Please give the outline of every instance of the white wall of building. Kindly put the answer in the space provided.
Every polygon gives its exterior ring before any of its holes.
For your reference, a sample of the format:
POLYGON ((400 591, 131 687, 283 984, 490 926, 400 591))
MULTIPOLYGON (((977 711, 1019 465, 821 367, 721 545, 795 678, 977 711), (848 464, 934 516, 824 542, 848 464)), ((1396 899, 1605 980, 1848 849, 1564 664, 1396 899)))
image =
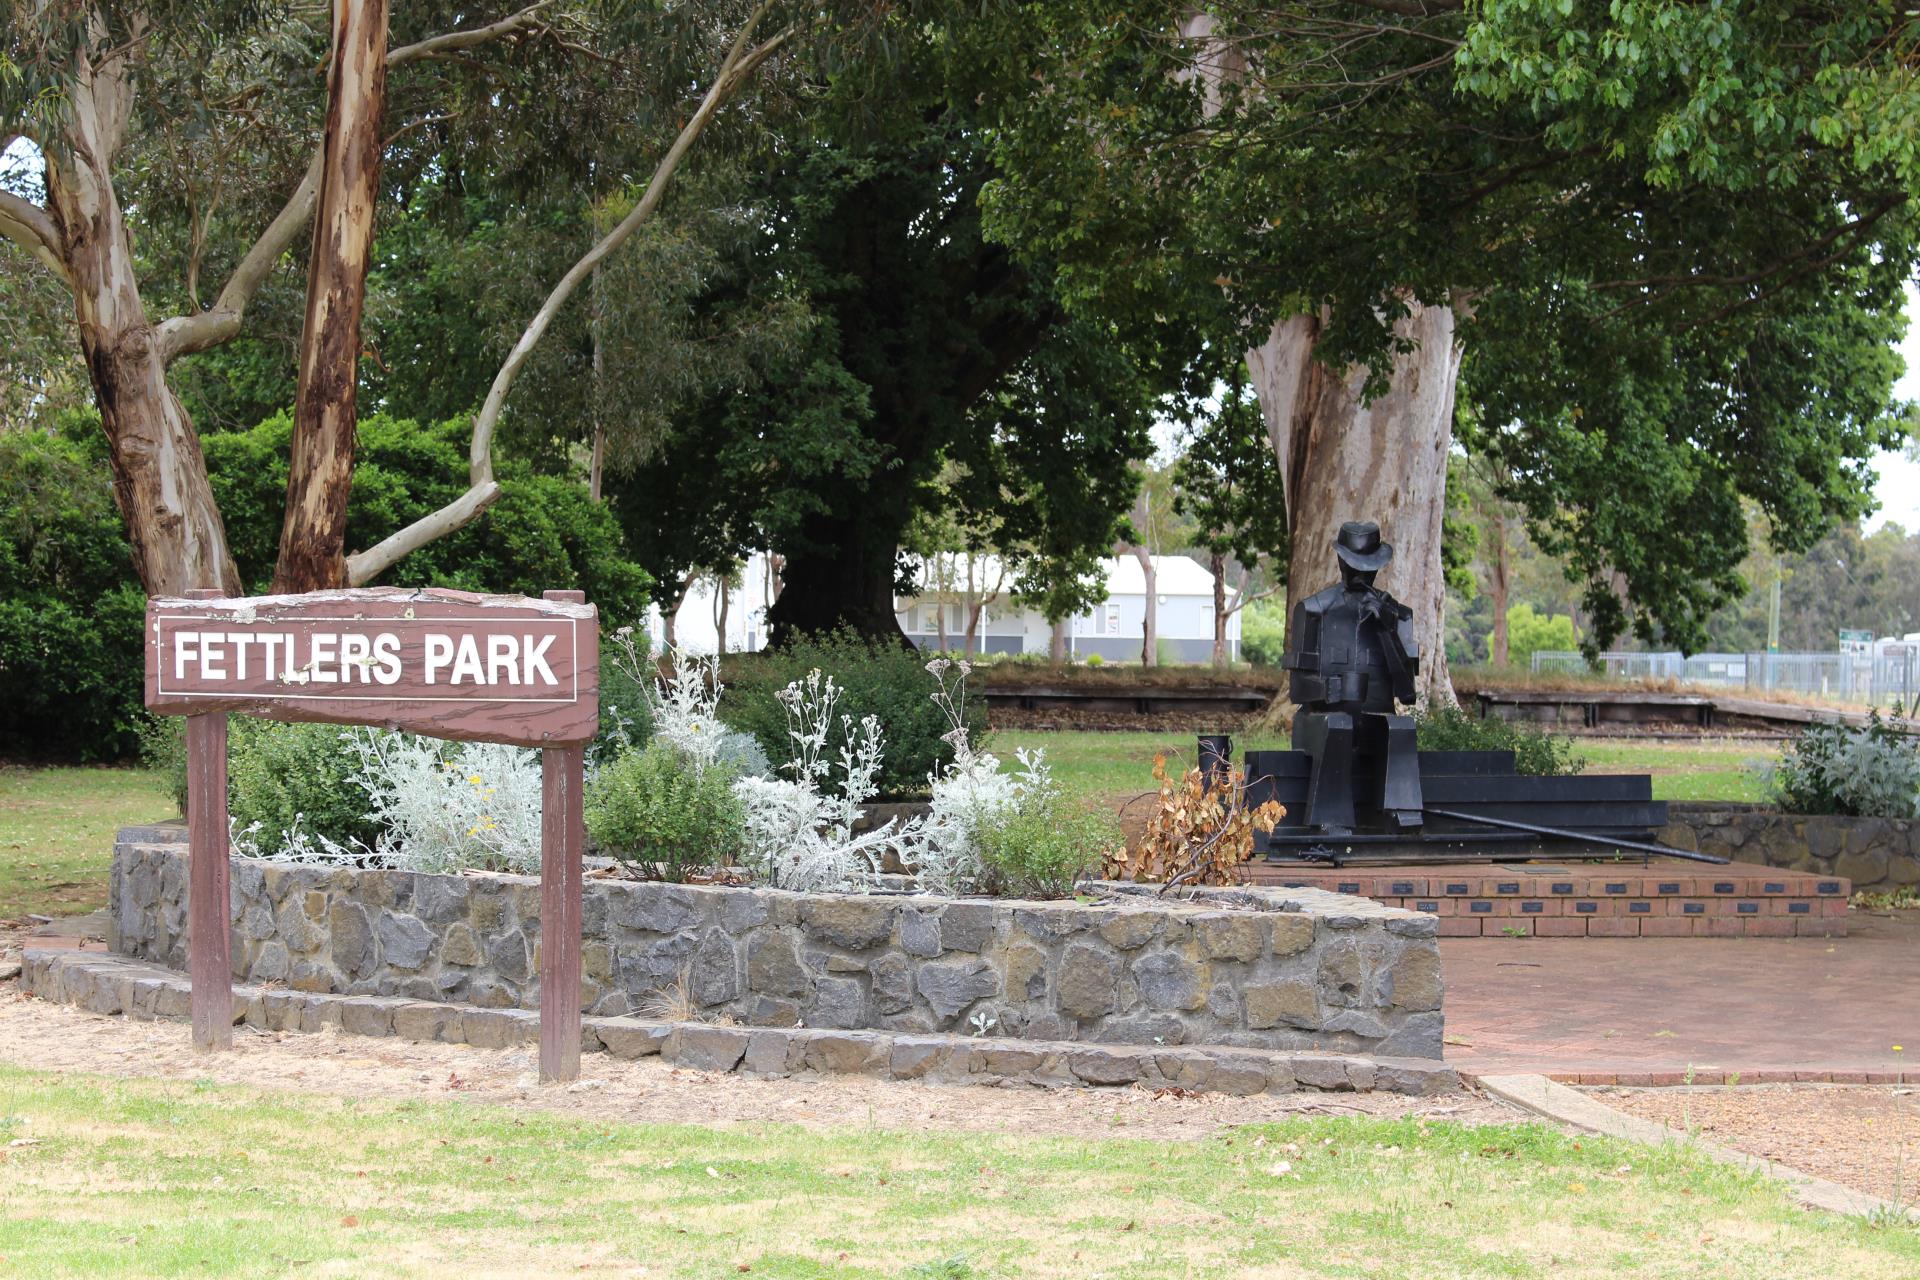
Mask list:
MULTIPOLYGON (((1160 657, 1170 661, 1202 663, 1211 661, 1213 640, 1213 577, 1205 567, 1185 556, 1154 556, 1160 657)), ((1104 559, 1108 599, 1067 623, 1069 657, 1082 660, 1095 653, 1106 661, 1139 661, 1146 608, 1142 565, 1132 555, 1104 559)), ((966 628, 965 563, 945 574, 954 585, 944 594, 925 590, 925 566, 915 572, 923 593, 896 598, 896 616, 909 639, 926 649, 940 646, 939 610, 944 609, 948 647, 960 650, 966 628)), ((756 552, 727 589, 726 652, 743 652, 765 648, 772 582, 767 555, 756 552)), ((1053 629, 1037 611, 1017 605, 1005 585, 986 606, 972 646, 975 652, 1048 654, 1053 629)), ((683 649, 704 655, 719 651, 718 586, 711 576, 693 584, 675 615, 676 640, 683 649)), ((989 593, 983 584, 1012 581, 989 556, 975 566, 975 598, 989 593)), ((666 629, 657 604, 649 609, 647 628, 656 648, 664 646, 666 629)), ((1236 611, 1226 622, 1229 659, 1239 658, 1241 615, 1236 611)))
MULTIPOLYGON (((1162 657, 1179 662, 1211 662, 1214 632, 1213 576, 1207 569, 1185 556, 1153 557, 1156 572, 1157 632, 1162 657)), ((1146 607, 1143 567, 1134 556, 1121 556, 1104 559, 1108 599, 1088 612, 1068 620, 1067 637, 1070 657, 1081 658, 1097 653, 1107 661, 1138 661, 1142 653, 1146 607)), ((976 638, 974 651, 1047 654, 1053 629, 1037 611, 1017 606, 1005 592, 986 606, 986 621, 976 638)), ((950 591, 897 599, 897 616, 908 637, 923 648, 939 647, 940 637, 935 611, 943 602, 947 611, 947 643, 951 649, 961 649, 965 628, 964 587, 958 584, 950 591)), ((1229 615, 1226 632, 1230 660, 1239 657, 1240 614, 1229 615)), ((985 556, 975 582, 999 581, 998 566, 985 556)), ((967 580, 964 568, 947 576, 961 585, 967 580)), ((923 568, 915 576, 924 584, 928 576, 923 568)))

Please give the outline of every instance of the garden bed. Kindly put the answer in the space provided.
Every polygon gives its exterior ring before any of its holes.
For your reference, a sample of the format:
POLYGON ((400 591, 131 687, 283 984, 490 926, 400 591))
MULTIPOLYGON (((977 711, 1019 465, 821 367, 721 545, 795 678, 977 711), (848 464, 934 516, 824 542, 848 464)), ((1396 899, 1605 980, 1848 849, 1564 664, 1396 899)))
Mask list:
MULTIPOLYGON (((584 907, 584 1004, 591 1015, 739 1024, 1166 1046, 1190 1044, 1440 1058, 1442 985, 1433 918, 1357 898, 1312 890, 1188 889, 1164 897, 1143 886, 1095 884, 1076 901, 1044 902, 886 894, 798 893, 766 889, 589 879, 584 907)), ((233 969, 236 978, 305 992, 397 997, 505 1009, 538 1007, 538 883, 531 877, 350 869, 235 859, 232 868, 233 969)), ((185 846, 150 842, 151 829, 129 828, 116 848, 110 889, 112 948, 123 955, 184 967, 187 885, 185 846)))

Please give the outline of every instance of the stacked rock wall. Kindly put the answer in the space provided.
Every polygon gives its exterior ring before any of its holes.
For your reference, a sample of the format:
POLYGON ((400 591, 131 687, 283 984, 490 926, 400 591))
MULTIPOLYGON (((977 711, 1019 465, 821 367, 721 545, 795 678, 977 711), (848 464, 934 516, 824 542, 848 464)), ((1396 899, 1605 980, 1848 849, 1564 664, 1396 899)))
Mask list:
POLYGON ((1886 891, 1920 884, 1920 820, 1785 814, 1769 808, 1674 804, 1670 809, 1670 822, 1658 835, 1662 842, 1676 847, 1724 856, 1733 860, 1847 879, 1854 891, 1886 891))
MULTIPOLYGON (((1158 1045, 1202 1044, 1441 1057, 1442 985, 1433 918, 1352 897, 1312 890, 1199 890, 1183 901, 1106 885, 1092 902, 1049 903, 895 895, 800 894, 776 890, 588 880, 583 913, 583 1005, 596 1016, 690 1017, 748 1025, 954 1033, 1041 1040, 1158 1045)), ((537 1006, 539 891, 534 878, 335 869, 238 859, 232 863, 233 972, 238 979, 301 991, 400 997, 503 1009, 537 1006)), ((132 831, 116 849, 110 892, 112 947, 124 955, 185 967, 186 848, 140 842, 132 831)))

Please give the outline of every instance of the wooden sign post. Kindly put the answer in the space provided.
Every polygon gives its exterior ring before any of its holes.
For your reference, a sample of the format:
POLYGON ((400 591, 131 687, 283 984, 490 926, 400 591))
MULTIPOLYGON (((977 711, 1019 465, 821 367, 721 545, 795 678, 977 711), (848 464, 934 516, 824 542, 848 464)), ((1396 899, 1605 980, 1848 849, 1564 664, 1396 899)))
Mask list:
POLYGON ((232 1005, 228 876, 227 715, 235 712, 272 719, 377 726, 451 739, 498 742, 543 749, 541 944, 541 1075, 546 1081, 574 1080, 579 1066, 584 747, 598 732, 598 617, 579 591, 549 591, 542 600, 431 589, 372 588, 250 598, 222 598, 212 591, 150 601, 146 617, 145 704, 155 712, 187 715, 190 858, 189 963, 194 1044, 205 1051, 231 1047, 232 1005))

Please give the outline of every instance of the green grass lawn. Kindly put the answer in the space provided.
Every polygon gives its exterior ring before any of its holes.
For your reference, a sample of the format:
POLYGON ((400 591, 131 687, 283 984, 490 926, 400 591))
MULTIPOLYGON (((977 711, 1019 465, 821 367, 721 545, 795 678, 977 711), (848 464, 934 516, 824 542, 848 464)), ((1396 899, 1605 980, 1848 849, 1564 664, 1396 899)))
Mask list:
MULTIPOLYGON (((1156 790, 1158 785, 1151 774, 1156 753, 1167 752, 1171 771, 1177 760, 1182 770, 1196 763, 1196 739, 1193 733, 1155 731, 1141 732, 994 730, 986 745, 1002 760, 1004 768, 1017 768, 1016 749, 1043 750, 1054 776, 1069 793, 1082 796, 1112 796, 1156 790)), ((1235 737, 1235 757, 1247 750, 1284 749, 1287 744, 1282 736, 1235 737)))
POLYGON ((177 812, 157 774, 145 770, 95 767, 28 767, 0 766, 0 921, 29 914, 60 915, 85 913, 105 904, 114 830, 121 825, 163 819, 177 812))
POLYGON ((1664 800, 1761 802, 1766 799, 1766 783, 1752 764, 1779 760, 1782 744, 1776 741, 1724 738, 1670 741, 1653 741, 1583 738, 1576 741, 1576 751, 1587 759, 1589 773, 1647 772, 1653 775, 1653 797, 1664 800))
POLYGON ((1798 1210, 1775 1184, 1680 1148, 1649 1148, 1524 1126, 1472 1128, 1436 1121, 1318 1118, 1230 1130, 1204 1141, 1093 1140, 848 1128, 824 1132, 772 1124, 711 1128, 602 1122, 454 1102, 418 1103, 262 1092, 240 1087, 56 1075, 0 1066, 0 1274, 29 1276, 509 1276, 575 1273, 668 1277, 1058 1277, 1157 1280, 1167 1277, 1519 1277, 1904 1278, 1920 1274, 1920 1233, 1798 1210))
MULTIPOLYGON (((1765 789, 1758 776, 1744 767, 1749 760, 1778 758, 1780 743, 1723 738, 1671 741, 1580 738, 1574 746, 1587 761, 1588 773, 1646 772, 1652 774, 1654 798, 1672 800, 1761 801, 1765 789)), ((1057 778, 1074 795, 1110 797, 1153 790, 1152 765, 1155 753, 1163 750, 1189 766, 1195 760, 1195 735, 1172 732, 1003 731, 994 731, 988 746, 1011 767, 1016 748, 1043 748, 1057 778)), ((1285 748, 1287 743, 1282 736, 1256 735, 1235 738, 1235 751, 1285 748)))

